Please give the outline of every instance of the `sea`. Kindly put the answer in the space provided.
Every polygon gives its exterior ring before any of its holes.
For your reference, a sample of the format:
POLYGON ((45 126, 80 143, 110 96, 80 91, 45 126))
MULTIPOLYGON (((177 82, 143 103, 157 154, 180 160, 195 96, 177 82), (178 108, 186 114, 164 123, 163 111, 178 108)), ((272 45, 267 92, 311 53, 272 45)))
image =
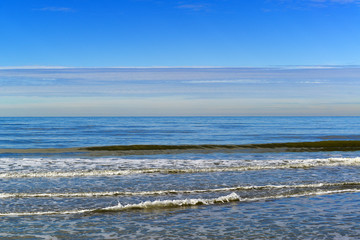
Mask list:
POLYGON ((209 152, 194 151, 180 152, 166 152, 118 154, 106 151, 99 155, 79 151, 53 152, 46 149, 57 149, 99 146, 126 145, 192 145, 213 144, 218 145, 324 141, 333 140, 360 140, 360 117, 1 117, 0 122, 0 239, 360 239, 360 151, 320 151, 308 152, 274 151, 224 151, 220 149, 209 152))

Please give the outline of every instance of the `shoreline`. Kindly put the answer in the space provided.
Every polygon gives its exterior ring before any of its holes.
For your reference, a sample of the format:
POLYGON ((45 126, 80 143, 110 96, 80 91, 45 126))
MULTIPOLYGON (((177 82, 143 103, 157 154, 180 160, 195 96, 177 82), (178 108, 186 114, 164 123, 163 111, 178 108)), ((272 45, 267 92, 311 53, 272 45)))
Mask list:
POLYGON ((269 143, 260 144, 226 145, 216 145, 212 144, 196 145, 124 145, 104 146, 84 147, 62 148, 50 148, 28 149, 0 149, 0 154, 68 154, 66 153, 81 154, 93 156, 122 155, 146 155, 169 154, 194 153, 204 154, 217 152, 234 153, 254 153, 277 152, 315 152, 338 151, 360 151, 360 141, 328 141, 306 142, 269 143))

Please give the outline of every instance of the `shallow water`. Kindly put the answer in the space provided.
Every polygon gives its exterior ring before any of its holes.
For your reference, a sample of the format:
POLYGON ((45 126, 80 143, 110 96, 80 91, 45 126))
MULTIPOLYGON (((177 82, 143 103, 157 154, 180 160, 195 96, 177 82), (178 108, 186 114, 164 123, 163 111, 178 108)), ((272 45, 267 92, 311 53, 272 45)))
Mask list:
MULTIPOLYGON (((75 154, 0 154, 0 239, 147 239, 235 239, 358 239, 360 235, 360 215, 358 211, 360 202, 360 151, 348 152, 319 152, 233 153, 217 152, 206 154, 199 153, 89 157, 75 154)), ((324 139, 358 140, 360 135, 360 117, 332 117, 306 118, 207 117, 203 118, 0 118, 1 148, 52 148, 106 145, 148 144, 240 144, 274 142, 317 141, 324 139)))

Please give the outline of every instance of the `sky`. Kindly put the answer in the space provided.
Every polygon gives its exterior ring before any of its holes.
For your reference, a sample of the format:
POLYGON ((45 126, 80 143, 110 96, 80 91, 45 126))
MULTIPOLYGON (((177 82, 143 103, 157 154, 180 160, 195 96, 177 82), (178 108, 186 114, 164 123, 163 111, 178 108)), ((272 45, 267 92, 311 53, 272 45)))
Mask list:
POLYGON ((360 0, 207 0, 30 0, 0 0, 0 116, 203 116, 257 116, 360 115, 360 98, 358 93, 360 89, 360 0))

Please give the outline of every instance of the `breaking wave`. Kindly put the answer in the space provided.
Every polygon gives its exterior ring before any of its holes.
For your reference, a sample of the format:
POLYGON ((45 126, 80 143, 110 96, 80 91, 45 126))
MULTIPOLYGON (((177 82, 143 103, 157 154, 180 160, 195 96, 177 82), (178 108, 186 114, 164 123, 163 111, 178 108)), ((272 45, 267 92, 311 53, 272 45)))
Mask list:
POLYGON ((346 166, 360 166, 360 157, 356 157, 354 158, 338 158, 316 159, 308 159, 292 161, 283 160, 275 161, 253 161, 256 163, 243 166, 237 166, 221 167, 209 168, 211 167, 203 168, 161 168, 135 169, 117 170, 81 170, 65 172, 50 171, 48 172, 10 172, 0 173, 0 178, 32 178, 55 177, 80 177, 103 176, 111 176, 137 174, 176 174, 199 173, 220 172, 243 171, 269 170, 282 169, 289 169, 323 167, 346 166))
MULTIPOLYGON (((187 194, 209 193, 220 192, 240 191, 257 190, 286 189, 318 188, 316 189, 333 187, 344 188, 349 188, 346 190, 360 190, 360 182, 342 182, 340 183, 321 183, 311 184, 289 185, 274 185, 252 186, 241 186, 221 188, 209 189, 182 190, 170 190, 148 191, 133 192, 127 191, 98 192, 65 193, 0 193, 0 198, 72 198, 79 197, 83 198, 96 197, 105 197, 128 196, 149 196, 164 195, 187 194)), ((344 190, 343 188, 338 190, 344 190)))
POLYGON ((33 212, 18 212, 0 213, 0 216, 23 216, 46 215, 58 215, 77 214, 92 213, 115 212, 125 211, 132 210, 143 210, 162 209, 184 207, 189 207, 201 205, 205 205, 224 204, 232 202, 250 202, 274 199, 277 199, 293 197, 302 197, 307 196, 324 195, 344 193, 351 193, 360 192, 360 189, 343 189, 341 190, 328 190, 310 191, 296 194, 292 193, 288 194, 282 194, 269 196, 248 198, 242 198, 234 192, 228 195, 222 196, 215 198, 204 199, 202 198, 189 199, 177 200, 163 200, 147 201, 139 203, 129 204, 123 205, 120 203, 117 205, 103 208, 91 209, 84 209, 65 211, 55 211, 33 212))

